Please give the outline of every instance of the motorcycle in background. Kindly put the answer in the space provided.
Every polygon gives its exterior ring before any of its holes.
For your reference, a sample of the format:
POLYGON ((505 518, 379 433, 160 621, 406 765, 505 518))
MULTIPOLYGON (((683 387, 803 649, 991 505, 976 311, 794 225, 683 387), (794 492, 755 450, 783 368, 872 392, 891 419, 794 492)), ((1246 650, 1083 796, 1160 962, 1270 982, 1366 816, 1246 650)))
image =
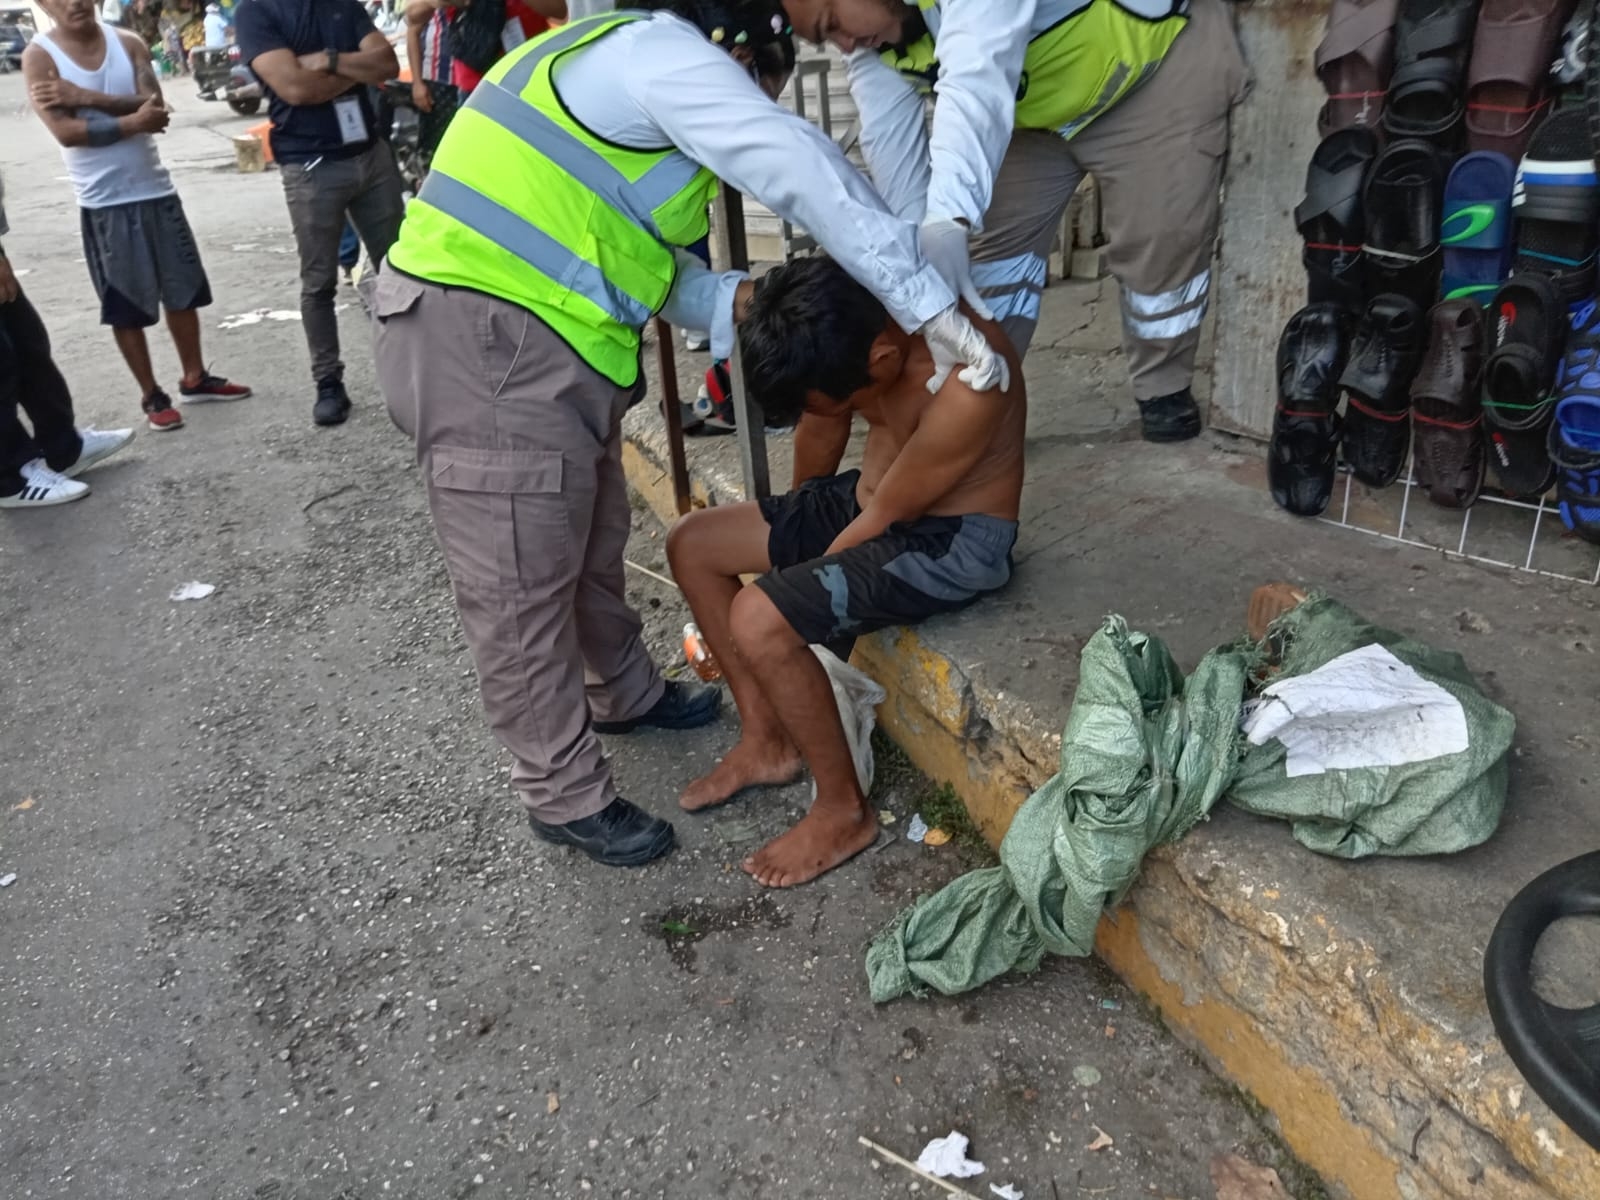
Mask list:
POLYGON ((376 115, 380 129, 386 129, 406 191, 417 195, 429 165, 420 149, 420 121, 409 81, 391 80, 376 90, 376 115))
POLYGON ((262 85, 249 67, 243 62, 237 45, 224 47, 195 49, 191 56, 191 68, 202 99, 213 101, 223 99, 236 114, 247 116, 259 113, 263 99, 262 85))

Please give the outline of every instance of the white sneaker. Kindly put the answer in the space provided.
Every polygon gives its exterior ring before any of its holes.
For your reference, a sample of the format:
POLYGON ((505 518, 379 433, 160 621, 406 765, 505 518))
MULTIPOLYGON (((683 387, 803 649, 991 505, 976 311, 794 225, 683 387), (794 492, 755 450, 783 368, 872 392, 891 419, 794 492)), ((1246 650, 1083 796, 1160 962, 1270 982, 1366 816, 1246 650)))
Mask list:
POLYGON ((42 507, 62 504, 78 500, 89 494, 89 485, 71 479, 50 469, 42 458, 36 458, 19 469, 25 483, 21 492, 11 496, 0 496, 0 508, 42 507))
POLYGON ((698 352, 708 350, 710 345, 710 334, 706 331, 685 329, 684 334, 684 341, 686 349, 692 352, 698 352))
POLYGON ((90 426, 78 430, 82 445, 78 459, 60 474, 72 479, 128 445, 134 439, 134 431, 130 429, 99 431, 90 426))

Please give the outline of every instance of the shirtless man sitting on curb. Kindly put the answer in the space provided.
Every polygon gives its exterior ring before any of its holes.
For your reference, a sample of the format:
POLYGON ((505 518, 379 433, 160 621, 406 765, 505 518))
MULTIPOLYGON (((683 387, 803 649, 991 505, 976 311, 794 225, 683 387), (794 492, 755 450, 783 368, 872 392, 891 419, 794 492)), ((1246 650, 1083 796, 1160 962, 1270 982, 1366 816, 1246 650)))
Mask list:
POLYGON ((676 524, 667 541, 671 568, 733 692, 742 723, 741 740, 710 773, 688 786, 679 803, 689 812, 712 808, 750 786, 788 783, 809 764, 818 789, 812 809, 797 825, 744 860, 743 869, 766 886, 793 886, 818 877, 874 843, 879 822, 862 794, 826 672, 807 646, 835 642, 962 608, 1009 582, 1022 482, 1026 403, 1019 361, 995 322, 973 321, 1010 364, 1012 382, 1005 394, 975 393, 952 374, 934 396, 926 390, 936 368, 923 338, 903 333, 871 295, 828 258, 809 258, 779 266, 759 282, 740 330, 747 380, 770 426, 791 426, 805 412, 831 418, 859 412, 870 426, 861 469, 810 481, 785 496, 697 511, 676 524), (749 587, 740 582, 744 574, 760 574, 749 587))

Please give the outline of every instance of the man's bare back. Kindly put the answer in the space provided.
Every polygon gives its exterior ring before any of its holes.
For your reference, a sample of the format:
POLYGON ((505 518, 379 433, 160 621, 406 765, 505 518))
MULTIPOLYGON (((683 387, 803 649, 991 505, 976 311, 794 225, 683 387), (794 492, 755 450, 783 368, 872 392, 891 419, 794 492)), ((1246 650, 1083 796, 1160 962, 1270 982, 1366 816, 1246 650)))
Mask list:
MULTIPOLYGON (((1023 474, 1027 408, 1026 390, 1020 363, 999 325, 973 317, 974 324, 1007 359, 1011 369, 1011 386, 1005 393, 989 392, 977 397, 992 418, 982 455, 952 487, 927 506, 924 516, 986 515, 1014 522, 1018 517, 1023 474)), ((934 362, 923 338, 911 338, 902 375, 882 395, 855 408, 869 426, 857 491, 858 502, 865 508, 893 463, 900 457, 927 414, 942 402, 947 405, 976 397, 953 373, 937 395, 930 395, 925 386, 934 373, 934 362)))

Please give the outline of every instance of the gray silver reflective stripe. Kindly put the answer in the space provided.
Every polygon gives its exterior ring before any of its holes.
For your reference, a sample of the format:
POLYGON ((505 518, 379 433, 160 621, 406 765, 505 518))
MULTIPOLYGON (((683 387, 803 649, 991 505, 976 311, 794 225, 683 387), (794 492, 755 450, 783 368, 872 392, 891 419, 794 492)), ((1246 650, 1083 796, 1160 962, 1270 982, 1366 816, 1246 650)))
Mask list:
POLYGON ((1109 109, 1119 96, 1124 94, 1123 88, 1132 71, 1127 64, 1118 62, 1096 99, 1081 113, 1057 129, 1057 133, 1062 137, 1069 140, 1099 116, 1109 109))
POLYGON ((603 14, 573 23, 539 43, 512 66, 502 81, 481 83, 466 104, 530 144, 585 186, 662 241, 653 216, 655 210, 670 201, 694 179, 701 166, 680 152, 671 151, 636 182, 630 182, 611 162, 520 97, 541 61, 569 49, 603 25, 620 26, 643 18, 642 14, 603 14))
POLYGON ((579 140, 540 110, 502 86, 486 81, 475 89, 467 105, 533 147, 583 185, 659 240, 663 240, 654 220, 654 210, 673 199, 693 179, 700 167, 679 152, 671 152, 642 176, 637 183, 631 182, 601 154, 579 140))
POLYGON ((447 214, 533 267, 557 285, 585 297, 618 323, 634 329, 642 328, 652 315, 653 308, 615 286, 598 266, 588 262, 516 213, 434 167, 428 174, 418 199, 447 214))
POLYGON ((605 13, 573 22, 538 42, 510 67, 501 82, 502 86, 515 93, 520 93, 530 80, 535 69, 544 59, 567 50, 586 38, 599 26, 613 24, 618 27, 635 20, 645 19, 646 13, 605 13))

